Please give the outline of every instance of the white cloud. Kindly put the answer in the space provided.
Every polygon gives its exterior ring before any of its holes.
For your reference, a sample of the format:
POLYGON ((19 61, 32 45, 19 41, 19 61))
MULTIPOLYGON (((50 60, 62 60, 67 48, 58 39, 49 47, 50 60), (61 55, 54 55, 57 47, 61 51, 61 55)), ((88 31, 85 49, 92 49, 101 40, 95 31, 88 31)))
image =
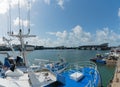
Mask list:
POLYGON ((120 17, 120 9, 119 7, 118 13, 118 17, 120 17))
MULTIPOLYGON (((57 0, 53 1, 53 2, 59 6, 60 8, 64 9, 65 0, 57 0)), ((50 4, 52 1, 53 0, 43 0, 45 4, 50 5, 50 4)))
POLYGON ((28 20, 24 20, 20 19, 20 21, 18 16, 15 20, 13 20, 14 27, 15 26, 19 26, 19 21, 20 23, 20 25, 26 27, 28 27, 29 23, 29 21, 28 20))
POLYGON ((57 0, 57 4, 63 9, 64 9, 64 2, 66 1, 62 0, 57 0))
POLYGON ((82 27, 78 25, 74 27, 71 32, 68 32, 64 30, 63 32, 49 32, 49 34, 54 35, 56 36, 57 40, 56 42, 55 40, 56 45, 54 46, 58 45, 59 47, 59 45, 70 46, 78 46, 82 44, 87 44, 91 39, 91 34, 88 32, 83 31, 82 27))
POLYGON ((106 42, 111 44, 112 45, 119 45, 118 42, 120 42, 120 35, 114 32, 108 28, 104 28, 101 30, 97 30, 96 33, 96 38, 95 39, 97 44, 101 43, 105 43, 106 42))
POLYGON ((106 28, 102 30, 97 30, 96 33, 96 38, 97 42, 101 42, 106 40, 107 39, 108 39, 109 32, 108 28, 106 28))
POLYGON ((10 3, 12 8, 15 8, 13 7, 18 6, 18 2, 21 8, 23 7, 26 7, 28 3, 28 1, 26 0, 11 0, 11 2, 10 3))
POLYGON ((6 13, 9 7, 8 2, 8 0, 1 0, 0 3, 0 14, 2 14, 6 13))
POLYGON ((50 5, 50 0, 44 0, 44 2, 49 5, 50 5))
POLYGON ((47 32, 48 34, 55 35, 57 37, 62 38, 66 38, 67 34, 67 31, 64 30, 63 32, 58 32, 60 31, 56 32, 47 32))
POLYGON ((1 39, 0 37, 0 45, 5 44, 2 37, 1 39))
POLYGON ((26 39, 25 41, 27 41, 29 45, 30 44, 30 45, 38 45, 38 46, 52 46, 53 45, 53 43, 51 39, 47 38, 47 39, 41 39, 40 37, 37 36, 37 37, 31 37, 31 38, 26 39), (51 44, 48 44, 48 43, 51 43, 51 44), (52 45, 51 44, 52 44, 52 45))
POLYGON ((29 25, 29 21, 27 20, 23 20, 23 25, 24 27, 28 27, 29 25))
POLYGON ((70 38, 68 39, 73 38, 72 40, 76 43, 78 44, 76 45, 87 44, 89 41, 90 43, 91 37, 92 37, 90 33, 88 32, 83 31, 83 28, 81 26, 77 25, 76 27, 72 29, 72 32, 70 32, 70 37, 69 35, 70 38), (81 42, 82 42, 82 43, 81 44, 81 42))
POLYGON ((18 8, 18 2, 21 8, 24 7, 24 8, 28 6, 29 2, 32 2, 30 4, 35 2, 37 0, 10 0, 9 2, 12 8, 13 6, 13 9, 16 5, 18 8))
MULTIPOLYGON (((10 5, 12 10, 12 8, 16 8, 16 5, 18 8, 18 0, 0 0, 0 14, 4 14, 7 13, 7 12, 9 8, 10 5)), ((26 8, 28 4, 28 0, 19 0, 20 2, 20 7, 23 8, 23 7, 26 8)), ((33 0, 30 2, 34 2, 33 3, 37 0, 33 0)))

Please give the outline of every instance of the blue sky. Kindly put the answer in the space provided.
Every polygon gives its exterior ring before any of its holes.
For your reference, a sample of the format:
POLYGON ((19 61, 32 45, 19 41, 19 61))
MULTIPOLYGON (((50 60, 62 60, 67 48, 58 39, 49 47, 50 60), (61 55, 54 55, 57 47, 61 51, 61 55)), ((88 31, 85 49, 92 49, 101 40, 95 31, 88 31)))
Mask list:
MULTIPOLYGON (((76 46, 92 44, 100 44, 108 42, 111 46, 116 46, 120 45, 120 2, 119 0, 20 0, 21 10, 21 20, 23 24, 24 31, 28 30, 27 29, 27 24, 29 24, 29 22, 26 17, 27 13, 27 1, 31 1, 31 11, 30 9, 31 15, 31 19, 30 23, 31 27, 31 34, 34 34, 38 36, 35 38, 28 39, 29 43, 30 44, 48 46, 76 46)), ((7 20, 8 22, 7 16, 9 12, 8 8, 9 8, 8 4, 8 0, 4 0, 0 1, 0 20, 3 22, 0 24, 1 32, 0 36, 2 39, 2 36, 6 36, 5 32, 9 29, 7 20)), ((19 27, 18 22, 19 18, 18 17, 18 0, 10 0, 9 3, 11 3, 11 12, 12 16, 11 21, 12 31, 17 32, 19 27)), ((17 40, 12 42, 17 43, 17 40)))

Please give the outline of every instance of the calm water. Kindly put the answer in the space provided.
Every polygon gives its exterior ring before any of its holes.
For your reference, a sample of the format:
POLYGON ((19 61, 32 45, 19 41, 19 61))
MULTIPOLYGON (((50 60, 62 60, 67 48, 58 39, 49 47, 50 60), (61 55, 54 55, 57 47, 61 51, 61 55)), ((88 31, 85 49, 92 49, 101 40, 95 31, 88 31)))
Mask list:
MULTIPOLYGON (((34 51, 28 54, 27 57, 31 63, 34 59, 34 58, 47 59, 53 60, 57 60, 59 59, 58 55, 59 55, 64 58, 67 60, 65 61, 72 63, 70 62, 74 63, 80 61, 85 61, 83 60, 87 61, 88 60, 89 62, 89 59, 94 57, 96 53, 105 53, 110 51, 102 51, 86 50, 36 50, 38 51, 34 51)), ((100 72, 102 78, 102 82, 104 87, 107 87, 107 83, 108 84, 110 79, 112 78, 114 74, 114 69, 116 68, 112 67, 109 67, 102 64, 97 64, 99 72, 100 72)), ((0 56, 0 57, 3 62, 3 57, 5 56, 1 55, 0 56)))

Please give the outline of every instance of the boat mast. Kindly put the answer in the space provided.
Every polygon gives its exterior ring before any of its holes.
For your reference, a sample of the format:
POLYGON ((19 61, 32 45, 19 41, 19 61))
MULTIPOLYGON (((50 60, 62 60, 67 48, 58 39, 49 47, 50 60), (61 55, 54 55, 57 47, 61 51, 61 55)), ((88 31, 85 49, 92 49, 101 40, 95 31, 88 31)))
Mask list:
MULTIPOLYGON (((26 34, 24 34, 21 28, 21 24, 20 21, 21 23, 20 19, 21 21, 20 17, 21 19, 20 14, 20 0, 18 6, 19 4, 19 31, 18 35, 14 35, 12 34, 9 36, 13 36, 18 38, 20 42, 21 46, 21 49, 20 49, 22 56, 23 57, 25 66, 28 66, 25 52, 26 52, 24 41, 24 38, 35 37, 35 35, 30 35, 30 22, 28 25, 28 33, 26 34)), ((28 19, 26 20, 30 21, 30 2, 28 2, 28 19)))
POLYGON ((16 34, 10 34, 10 36, 15 37, 17 37, 19 40, 21 45, 21 49, 20 49, 22 56, 23 57, 25 66, 28 66, 25 53, 26 51, 24 42, 24 38, 33 37, 37 37, 34 35, 30 35, 30 29, 28 29, 28 33, 27 34, 23 34, 22 30, 20 29, 19 28, 19 33, 15 35, 16 34))
MULTIPOLYGON (((29 22, 29 24, 28 24, 28 33, 24 34, 21 28, 21 17, 20 17, 20 0, 18 1, 18 10, 19 10, 19 33, 18 34, 15 34, 13 32, 11 33, 11 25, 10 25, 10 31, 8 33, 9 36, 11 36, 11 37, 17 37, 19 40, 20 41, 20 45, 21 45, 20 50, 22 56, 23 57, 24 65, 27 67, 28 67, 28 64, 26 59, 26 55, 25 52, 26 52, 26 49, 25 49, 24 38, 29 38, 29 37, 36 37, 35 35, 30 35, 30 22, 29 22)), ((28 18, 28 21, 30 21, 30 2, 28 2, 28 17, 27 18, 28 18)), ((7 39, 4 38, 4 40, 7 40, 8 41, 7 39)), ((11 17, 10 17, 10 21, 11 21, 11 17)), ((11 14, 11 11, 10 11, 10 14, 11 14)), ((13 49, 13 47, 11 49, 13 49)), ((11 15, 10 15, 11 16, 11 15)))

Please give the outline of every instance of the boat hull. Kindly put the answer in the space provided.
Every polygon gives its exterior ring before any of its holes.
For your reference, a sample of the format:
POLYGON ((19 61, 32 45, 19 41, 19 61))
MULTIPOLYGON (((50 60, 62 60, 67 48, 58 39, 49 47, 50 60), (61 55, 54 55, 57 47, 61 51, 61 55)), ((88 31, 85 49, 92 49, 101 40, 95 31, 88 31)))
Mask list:
POLYGON ((95 58, 89 60, 92 61, 96 63, 106 64, 106 60, 100 59, 93 59, 95 58))

